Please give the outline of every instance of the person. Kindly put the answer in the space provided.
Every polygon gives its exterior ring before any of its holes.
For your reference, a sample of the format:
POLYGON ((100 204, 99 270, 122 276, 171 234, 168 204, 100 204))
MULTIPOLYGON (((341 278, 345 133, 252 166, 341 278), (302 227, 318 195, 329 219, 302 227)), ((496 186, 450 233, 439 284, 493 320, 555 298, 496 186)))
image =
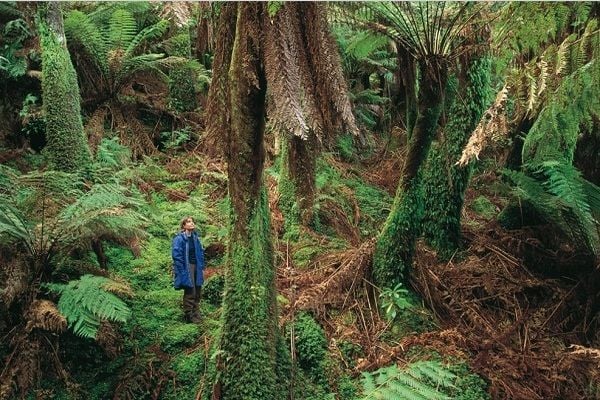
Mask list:
POLYGON ((195 224, 194 220, 190 215, 181 220, 180 226, 181 230, 174 238, 172 244, 172 251, 174 278, 174 288, 179 290, 183 289, 183 304, 184 318, 186 322, 196 323, 200 322, 199 305, 203 281, 204 253, 199 236, 195 229, 195 224))

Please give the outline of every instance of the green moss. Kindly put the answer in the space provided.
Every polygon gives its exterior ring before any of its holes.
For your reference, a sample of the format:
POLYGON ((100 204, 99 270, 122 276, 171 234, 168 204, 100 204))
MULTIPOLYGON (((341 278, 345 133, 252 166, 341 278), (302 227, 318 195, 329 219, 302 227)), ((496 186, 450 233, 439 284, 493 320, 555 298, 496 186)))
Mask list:
POLYGON ((307 313, 301 312, 296 317, 293 324, 293 331, 295 339, 296 357, 299 365, 308 375, 313 381, 318 383, 323 386, 327 385, 325 377, 324 363, 327 352, 327 340, 323 328, 307 313))
POLYGON ((202 299, 215 306, 220 306, 222 302, 223 293, 225 284, 225 279, 223 275, 214 275, 205 281, 202 290, 202 299))
MULTIPOLYGON (((223 363, 220 379, 224 398, 263 399, 275 399, 276 377, 276 357, 277 329, 275 291, 275 274, 273 260, 273 253, 270 235, 270 217, 266 193, 263 188, 253 208, 249 209, 249 221, 246 232, 232 231, 229 260, 230 268, 226 277, 226 285, 223 306, 223 332, 220 345, 222 353, 220 357, 223 363)), ((230 220, 236 221, 235 214, 230 220)))
POLYGON ((91 157, 83 127, 81 116, 79 90, 76 73, 73 67, 68 51, 58 40, 56 36, 47 26, 43 25, 40 30, 41 34, 42 58, 42 76, 43 110, 45 115, 47 144, 45 150, 52 166, 57 169, 70 172, 85 169, 91 162, 91 157))
POLYGON ((481 195, 474 199, 471 205, 472 210, 486 219, 491 219, 497 214, 496 207, 487 197, 481 195))
POLYGON ((404 193, 400 187, 391 211, 379 236, 376 244, 373 262, 373 274, 376 284, 381 287, 393 287, 398 283, 402 283, 408 275, 411 266, 415 248, 416 239, 419 235, 421 228, 421 220, 424 213, 422 191, 419 181, 415 178, 404 193))
MULTIPOLYGON (((449 79, 449 93, 462 92, 462 100, 450 102, 448 123, 444 129, 443 139, 432 147, 424 169, 423 179, 425 202, 425 214, 423 222, 423 233, 428 243, 435 249, 442 258, 450 258, 458 249, 461 241, 460 224, 465 192, 472 174, 472 165, 461 167, 455 165, 461 155, 462 151, 470 136, 492 99, 491 83, 491 60, 488 56, 474 60, 468 67, 466 82, 462 83, 463 87, 458 87, 458 79, 449 79)), ((449 99, 456 95, 450 94, 449 99)))
POLYGON ((279 168, 278 188, 279 198, 279 207, 283 214, 284 218, 284 228, 285 232, 284 239, 288 239, 294 241, 298 240, 300 232, 299 230, 300 222, 300 211, 297 196, 297 189, 290 175, 289 163, 290 139, 281 134, 281 153, 278 160, 279 168))

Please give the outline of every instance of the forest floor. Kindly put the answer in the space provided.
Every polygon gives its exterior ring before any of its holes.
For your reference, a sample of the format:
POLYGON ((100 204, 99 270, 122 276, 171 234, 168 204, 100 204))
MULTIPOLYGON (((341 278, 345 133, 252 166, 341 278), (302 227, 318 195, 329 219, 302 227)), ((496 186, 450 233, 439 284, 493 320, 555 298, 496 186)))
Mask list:
MULTIPOLYGON (((387 289, 377 295, 369 276, 375 239, 390 209, 402 167, 403 149, 385 153, 376 149, 366 156, 357 156, 358 151, 322 154, 317 173, 316 224, 303 228, 295 235, 286 235, 277 190, 278 166, 272 154, 265 173, 270 202, 280 311, 280 326, 289 335, 289 327, 306 312, 319 322, 327 337, 329 389, 341 400, 342 381, 359 384, 361 374, 394 364, 403 367, 416 361, 432 359, 455 365, 466 389, 456 399, 483 400, 483 389, 494 399, 600 399, 600 337, 596 272, 573 267, 577 257, 566 247, 552 247, 547 236, 553 234, 544 226, 507 230, 498 223, 497 216, 508 202, 507 189, 498 175, 498 167, 492 160, 479 164, 466 195, 463 217, 464 250, 443 263, 421 240, 417 246, 410 288, 387 289)), ((207 398, 215 372, 211 357, 215 353, 220 329, 223 270, 228 231, 227 172, 223 161, 195 153, 177 151, 147 158, 133 170, 133 181, 147 201, 148 235, 132 252, 119 246, 107 247, 110 276, 129 283, 136 295, 128 301, 133 312, 121 335, 113 324, 104 324, 97 339, 103 354, 94 349, 81 353, 84 340, 71 335, 63 338, 60 349, 67 368, 72 371, 70 393, 85 393, 85 398, 159 398, 164 399, 207 398), (207 264, 201 311, 204 319, 200 325, 185 324, 180 308, 181 293, 171 288, 170 241, 182 214, 196 217, 206 248, 207 264)), ((37 398, 55 398, 56 389, 49 380, 37 393, 37 398)), ((306 382, 298 382, 297 390, 307 393, 306 382)), ((318 392, 299 398, 324 399, 318 392)))

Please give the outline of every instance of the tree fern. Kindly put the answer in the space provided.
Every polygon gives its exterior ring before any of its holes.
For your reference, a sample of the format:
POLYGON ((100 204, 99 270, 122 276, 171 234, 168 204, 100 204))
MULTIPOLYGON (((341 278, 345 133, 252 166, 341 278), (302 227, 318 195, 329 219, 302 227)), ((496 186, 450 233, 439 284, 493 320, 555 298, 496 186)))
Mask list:
POLYGON ((164 35, 169 27, 169 21, 162 20, 157 23, 153 25, 147 27, 138 32, 128 45, 125 52, 125 57, 130 57, 138 53, 141 46, 147 42, 159 39, 164 35))
POLYGON ((448 400, 451 398, 441 390, 454 388, 453 382, 457 377, 438 362, 432 361, 420 361, 409 365, 407 368, 400 369, 395 365, 382 368, 373 373, 363 372, 363 394, 360 400, 381 399, 399 399, 406 400, 410 399, 421 400, 448 400))
POLYGON ((108 37, 110 48, 115 49, 127 49, 136 35, 137 25, 133 14, 126 9, 116 9, 113 13, 109 21, 108 32, 108 37))
POLYGON ((526 172, 510 171, 503 172, 515 185, 515 194, 518 198, 528 201, 545 221, 554 225, 570 238, 575 245, 581 246, 595 254, 600 253, 600 242, 597 217, 600 213, 600 188, 582 178, 580 173, 574 166, 553 161, 543 163, 535 167, 530 166, 526 172))
POLYGON ((64 23, 65 34, 69 44, 77 44, 81 46, 88 55, 90 59, 103 74, 108 75, 107 52, 109 44, 96 25, 95 26, 89 16, 78 10, 72 10, 66 16, 64 23))
POLYGON ((50 290, 61 295, 58 304, 59 311, 66 317, 69 327, 77 335, 88 338, 95 338, 99 327, 102 320, 126 322, 131 313, 129 307, 119 298, 105 289, 113 282, 108 278, 90 275, 84 275, 80 279, 72 281, 67 284, 49 284, 45 286, 50 290))

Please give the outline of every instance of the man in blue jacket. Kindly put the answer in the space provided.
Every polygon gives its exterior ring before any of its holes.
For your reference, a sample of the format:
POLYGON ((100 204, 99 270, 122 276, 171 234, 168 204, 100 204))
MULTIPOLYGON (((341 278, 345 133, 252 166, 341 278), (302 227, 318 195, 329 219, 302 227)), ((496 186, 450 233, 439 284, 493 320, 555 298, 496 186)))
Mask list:
POLYGON ((195 224, 193 218, 189 216, 182 219, 180 227, 181 231, 174 238, 172 244, 172 252, 174 276, 174 285, 175 289, 183 289, 183 309, 186 322, 198 323, 201 319, 198 311, 203 280, 204 254, 199 237, 195 230, 195 224))

